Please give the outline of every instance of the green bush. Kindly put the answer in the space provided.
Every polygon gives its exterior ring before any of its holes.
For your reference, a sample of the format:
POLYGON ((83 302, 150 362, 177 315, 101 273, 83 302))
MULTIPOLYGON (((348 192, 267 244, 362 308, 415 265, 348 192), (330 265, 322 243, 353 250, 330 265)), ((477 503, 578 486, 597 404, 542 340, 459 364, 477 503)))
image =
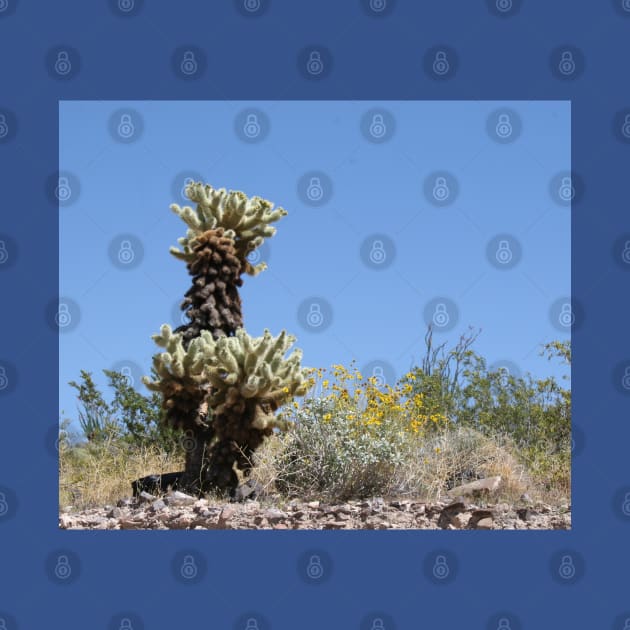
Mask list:
POLYGON ((130 386, 126 376, 118 371, 102 370, 108 378, 108 384, 115 392, 111 403, 107 403, 94 383, 90 372, 81 369, 81 383, 72 380, 69 384, 77 390, 79 403, 78 420, 86 439, 93 443, 115 440, 119 440, 125 443, 146 448, 158 448, 166 453, 179 455, 182 451, 182 433, 172 428, 162 421, 163 411, 159 393, 153 393, 149 396, 144 396, 130 386))

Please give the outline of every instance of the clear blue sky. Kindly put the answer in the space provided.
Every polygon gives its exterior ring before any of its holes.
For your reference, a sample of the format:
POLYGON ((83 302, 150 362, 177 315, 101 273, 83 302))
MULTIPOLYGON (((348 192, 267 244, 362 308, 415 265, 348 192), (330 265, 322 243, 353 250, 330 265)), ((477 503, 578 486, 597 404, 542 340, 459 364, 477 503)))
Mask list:
POLYGON ((165 321, 176 325, 175 308, 191 284, 184 263, 167 253, 187 227, 168 207, 172 202, 185 203, 179 192, 187 177, 272 200, 290 213, 276 224, 278 231, 260 250, 270 268, 256 277, 245 276, 241 292, 245 325, 250 334, 259 335, 268 326, 275 335, 283 328, 296 335, 307 366, 328 366, 353 360, 370 375, 376 367, 391 382, 422 357, 426 320, 436 318, 436 340, 454 342, 469 325, 483 329, 474 347, 492 363, 500 362, 536 376, 559 375, 567 370, 538 356, 539 345, 553 339, 568 339, 566 299, 570 296, 570 104, 566 102, 330 102, 60 102, 60 294, 68 305, 60 338, 60 411, 76 419, 76 398, 67 381, 78 380, 81 368, 92 372, 98 385, 106 385, 101 369, 128 366, 136 385, 149 370, 156 347, 150 337, 165 321))

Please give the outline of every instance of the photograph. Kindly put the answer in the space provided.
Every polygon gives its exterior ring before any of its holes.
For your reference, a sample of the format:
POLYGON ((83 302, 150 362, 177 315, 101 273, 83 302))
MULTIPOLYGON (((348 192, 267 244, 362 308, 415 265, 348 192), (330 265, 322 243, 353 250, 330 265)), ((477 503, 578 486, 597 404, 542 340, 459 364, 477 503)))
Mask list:
POLYGON ((59 329, 59 528, 67 530, 566 530, 571 528, 571 328, 581 314, 571 298, 571 202, 582 191, 571 170, 571 106, 565 101, 75 101, 59 103, 59 176, 51 189, 59 204, 59 298, 50 311, 51 326, 59 329))

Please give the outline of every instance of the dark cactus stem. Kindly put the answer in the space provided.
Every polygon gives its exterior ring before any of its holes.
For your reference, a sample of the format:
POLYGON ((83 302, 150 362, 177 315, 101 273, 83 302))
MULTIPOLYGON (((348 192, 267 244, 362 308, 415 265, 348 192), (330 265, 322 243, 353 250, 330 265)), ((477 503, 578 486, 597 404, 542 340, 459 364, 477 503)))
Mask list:
POLYGON ((185 349, 191 340, 200 335, 203 330, 209 331, 215 340, 222 335, 233 336, 236 329, 243 326, 242 307, 238 289, 243 283, 241 276, 241 262, 237 256, 233 239, 224 236, 223 227, 205 232, 196 238, 193 249, 195 256, 187 265, 188 270, 193 279, 193 284, 187 292, 181 306, 191 321, 174 330, 182 333, 185 349))
POLYGON ((233 497, 238 484, 238 478, 234 469, 234 465, 243 472, 245 476, 249 476, 252 468, 252 457, 255 451, 262 443, 267 435, 271 435, 272 429, 257 429, 250 426, 257 414, 256 406, 258 401, 250 400, 245 404, 237 405, 226 412, 215 416, 212 423, 218 440, 207 450, 207 467, 204 463, 204 475, 208 488, 212 487, 233 497))
MULTIPOLYGON (((242 306, 238 290, 243 283, 241 278, 242 266, 235 249, 233 239, 225 236, 223 227, 205 232, 197 237, 193 246, 194 258, 186 265, 193 281, 181 305, 182 310, 186 312, 191 321, 175 329, 175 333, 182 333, 182 344, 186 350, 191 340, 199 336, 203 330, 209 331, 215 340, 222 336, 233 336, 237 328, 243 327, 242 306)), ((198 388, 190 398, 185 410, 185 418, 175 418, 175 414, 182 412, 180 403, 172 414, 175 424, 192 432, 192 436, 184 441, 190 448, 186 448, 186 464, 180 487, 189 492, 200 495, 214 488, 229 491, 236 488, 238 481, 230 463, 233 459, 222 454, 227 444, 212 445, 216 432, 216 420, 209 420, 207 406, 201 404, 208 392, 198 388)))
POLYGON ((210 489, 207 478, 207 470, 209 462, 208 446, 212 441, 214 434, 214 430, 210 428, 206 429, 200 429, 194 436, 185 442, 186 450, 186 454, 185 469, 178 486, 191 494, 202 495, 210 489))

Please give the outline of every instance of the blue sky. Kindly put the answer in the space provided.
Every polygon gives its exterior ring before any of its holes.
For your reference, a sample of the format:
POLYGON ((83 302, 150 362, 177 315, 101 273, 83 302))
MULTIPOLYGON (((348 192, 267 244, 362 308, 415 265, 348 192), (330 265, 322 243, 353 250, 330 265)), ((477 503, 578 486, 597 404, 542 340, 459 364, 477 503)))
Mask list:
POLYGON ((187 177, 269 199, 290 213, 276 224, 277 232, 259 251, 269 268, 256 277, 245 276, 241 293, 245 326, 251 335, 260 335, 267 326, 275 335, 283 328, 295 335, 308 367, 355 362, 368 374, 382 374, 391 384, 421 358, 427 322, 433 320, 436 341, 454 343, 469 325, 482 330, 474 348, 493 363, 541 377, 566 373, 566 369, 537 355, 542 342, 569 338, 570 305, 570 104, 565 101, 525 102, 405 102, 383 101, 245 102, 69 101, 60 103, 60 297, 65 306, 60 313, 60 409, 65 417, 76 418, 77 401, 67 381, 78 380, 81 368, 92 372, 98 385, 106 386, 102 369, 122 368, 146 394, 139 376, 148 373, 156 346, 150 337, 166 322, 178 325, 176 308, 190 284, 185 265, 167 252, 187 227, 169 208, 170 203, 186 204, 181 192, 187 177))

